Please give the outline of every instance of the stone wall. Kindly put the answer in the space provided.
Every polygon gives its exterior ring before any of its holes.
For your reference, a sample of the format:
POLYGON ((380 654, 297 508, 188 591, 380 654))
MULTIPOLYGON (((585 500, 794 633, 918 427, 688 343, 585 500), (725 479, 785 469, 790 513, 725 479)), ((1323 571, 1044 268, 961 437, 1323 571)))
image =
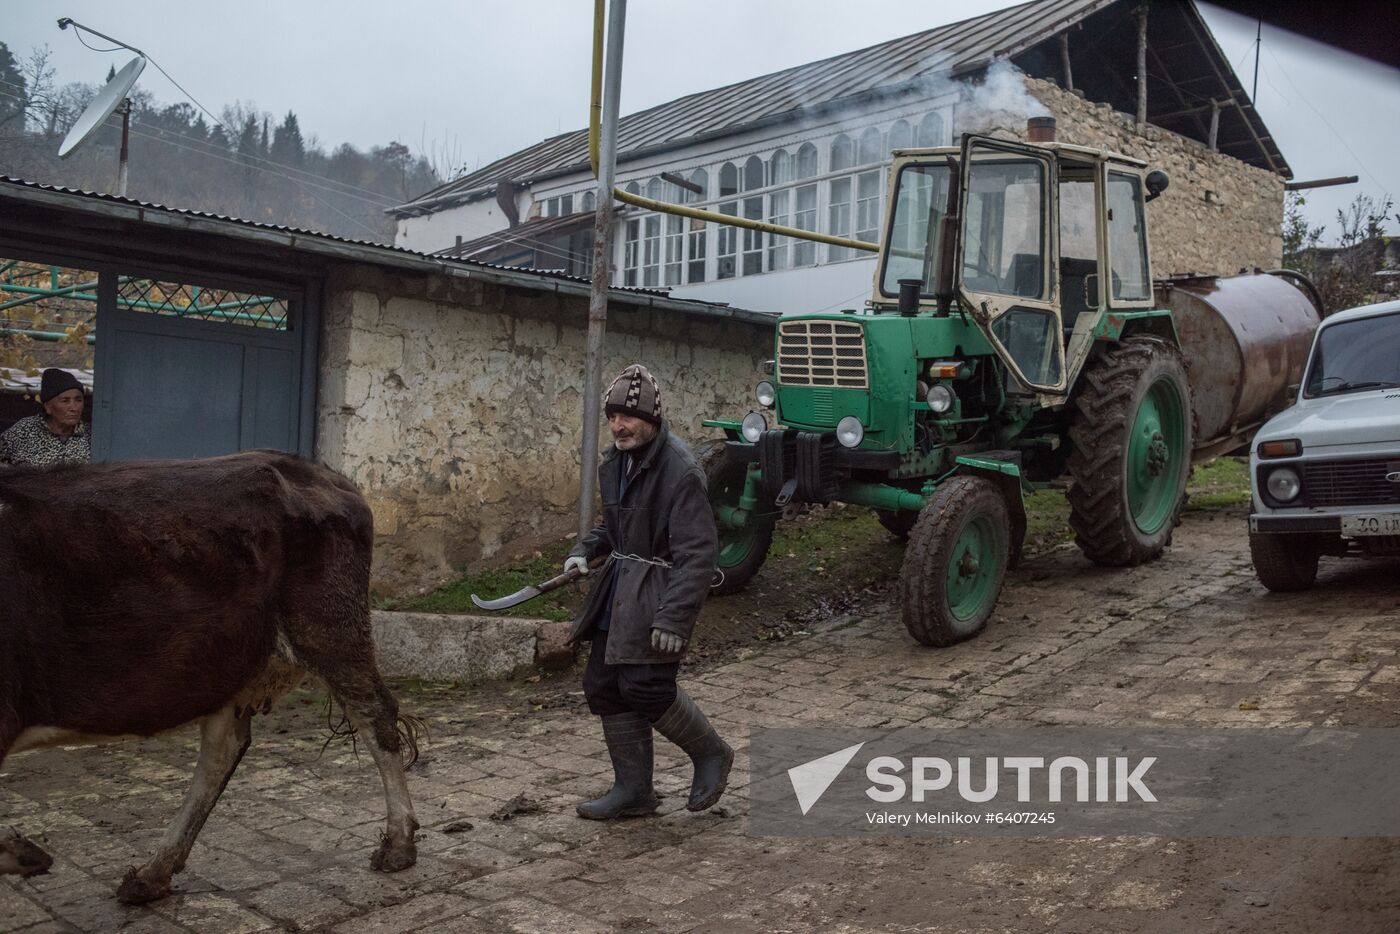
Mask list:
MULTIPOLYGON (((1133 116, 1113 110, 1109 105, 1087 101, 1049 81, 1026 77, 1027 90, 1055 116, 1059 142, 1103 148, 1139 159, 1169 174, 1170 187, 1148 205, 1149 245, 1154 276, 1160 278, 1175 273, 1235 274, 1242 268, 1277 268, 1281 263, 1284 178, 1209 149, 1204 144, 1151 125, 1139 132, 1133 116)), ((1000 113, 978 114, 979 127, 958 114, 958 132, 979 131, 1025 139, 1024 117, 1000 113)))
MULTIPOLYGON (((374 510, 376 529, 375 591, 386 595, 426 590, 467 569, 525 554, 576 529, 580 435, 579 422, 587 308, 587 297, 528 291, 441 277, 404 277, 356 266, 328 282, 321 351, 317 456, 358 483, 374 510)), ((647 364, 660 381, 669 416, 682 437, 693 442, 720 433, 700 426, 701 418, 741 416, 748 408, 760 361, 772 356, 772 329, 767 325, 614 304, 609 313, 604 369, 609 379, 631 361, 647 364)))

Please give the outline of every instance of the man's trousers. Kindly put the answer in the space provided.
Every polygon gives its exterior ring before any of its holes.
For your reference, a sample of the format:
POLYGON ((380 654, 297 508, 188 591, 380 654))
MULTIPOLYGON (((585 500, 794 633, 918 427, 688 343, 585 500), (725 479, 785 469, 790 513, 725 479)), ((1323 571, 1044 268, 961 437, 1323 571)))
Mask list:
POLYGON ((583 677, 583 688, 591 712, 601 717, 631 712, 641 713, 654 723, 668 711, 676 700, 679 662, 612 665, 605 663, 608 632, 595 630, 589 659, 583 677))

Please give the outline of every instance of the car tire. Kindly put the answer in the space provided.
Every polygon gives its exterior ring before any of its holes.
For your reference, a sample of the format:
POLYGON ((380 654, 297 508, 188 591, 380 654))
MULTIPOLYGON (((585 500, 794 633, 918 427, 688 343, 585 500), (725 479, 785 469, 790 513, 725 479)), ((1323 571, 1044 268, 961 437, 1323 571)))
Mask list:
POLYGON ((1308 589, 1313 586, 1318 570, 1320 554, 1315 545, 1307 541, 1288 536, 1263 534, 1251 532, 1249 538, 1251 558, 1258 580, 1271 592, 1295 592, 1308 589))

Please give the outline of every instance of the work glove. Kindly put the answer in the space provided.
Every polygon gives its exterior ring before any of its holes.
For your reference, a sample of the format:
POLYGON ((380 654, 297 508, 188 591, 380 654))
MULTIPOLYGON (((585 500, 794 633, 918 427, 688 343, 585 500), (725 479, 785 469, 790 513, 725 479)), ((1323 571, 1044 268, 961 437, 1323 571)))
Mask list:
POLYGON ((657 628, 651 628, 651 643, 653 650, 666 654, 679 654, 685 647, 687 640, 673 633, 657 628))
POLYGON ((569 556, 564 563, 564 571, 567 572, 573 569, 577 569, 580 576, 587 576, 589 572, 587 560, 581 556, 569 556))

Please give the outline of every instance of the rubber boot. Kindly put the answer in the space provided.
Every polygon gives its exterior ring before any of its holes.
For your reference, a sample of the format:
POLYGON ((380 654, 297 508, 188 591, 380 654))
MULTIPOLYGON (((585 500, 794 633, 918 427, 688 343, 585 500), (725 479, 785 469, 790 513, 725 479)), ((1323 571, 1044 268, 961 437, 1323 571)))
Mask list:
POLYGON ((630 712, 601 717, 605 739, 614 768, 615 780, 613 787, 602 797, 578 804, 576 809, 579 816, 590 820, 601 820, 650 815, 658 808, 659 801, 653 789, 653 744, 651 723, 642 714, 630 712))
POLYGON ((692 811, 702 811, 717 803, 726 787, 734 756, 733 749, 720 738, 707 719, 684 690, 678 689, 676 701, 654 725, 656 730, 687 753, 692 760, 694 771, 690 795, 686 807, 692 811))

